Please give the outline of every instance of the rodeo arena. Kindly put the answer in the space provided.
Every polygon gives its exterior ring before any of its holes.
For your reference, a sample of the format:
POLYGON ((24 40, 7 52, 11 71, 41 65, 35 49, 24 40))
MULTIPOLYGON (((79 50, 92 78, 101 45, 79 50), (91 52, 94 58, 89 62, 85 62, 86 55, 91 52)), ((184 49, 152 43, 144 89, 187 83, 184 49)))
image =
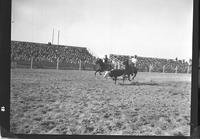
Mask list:
POLYGON ((47 134, 70 135, 120 135, 143 136, 186 136, 190 135, 191 83, 191 59, 188 61, 176 58, 167 59, 156 57, 147 57, 138 55, 133 52, 133 55, 105 54, 105 57, 100 58, 94 54, 94 50, 81 46, 67 46, 48 43, 39 43, 16 41, 11 41, 11 109, 10 122, 11 132, 22 134, 47 134))

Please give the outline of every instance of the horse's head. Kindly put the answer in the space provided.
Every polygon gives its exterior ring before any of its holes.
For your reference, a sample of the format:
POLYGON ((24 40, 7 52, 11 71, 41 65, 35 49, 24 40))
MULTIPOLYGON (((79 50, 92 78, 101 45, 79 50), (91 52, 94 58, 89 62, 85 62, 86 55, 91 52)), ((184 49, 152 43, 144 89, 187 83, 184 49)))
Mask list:
POLYGON ((102 59, 98 58, 95 63, 98 64, 102 65, 103 62, 102 59))
POLYGON ((99 62, 99 58, 97 58, 95 62, 95 64, 98 64, 99 62))

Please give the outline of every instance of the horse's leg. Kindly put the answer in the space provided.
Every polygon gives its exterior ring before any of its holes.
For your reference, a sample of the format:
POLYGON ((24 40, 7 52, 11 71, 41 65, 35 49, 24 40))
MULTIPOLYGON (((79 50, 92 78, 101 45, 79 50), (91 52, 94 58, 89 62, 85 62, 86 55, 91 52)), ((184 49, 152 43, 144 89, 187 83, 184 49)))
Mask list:
POLYGON ((133 81, 136 75, 136 72, 132 78, 133 81))
POLYGON ((128 80, 131 81, 130 78, 130 74, 128 74, 128 80))
POLYGON ((115 77, 115 85, 116 83, 117 77, 115 77))
POLYGON ((131 73, 130 76, 130 82, 132 79, 133 73, 131 73))
POLYGON ((95 73, 95 77, 98 71, 100 74, 100 72, 99 68, 95 73))
POLYGON ((95 77, 97 72, 98 71, 95 71, 95 77))
POLYGON ((124 86, 125 75, 123 75, 123 84, 124 86))
POLYGON ((135 76, 136 78, 137 72, 135 72, 133 78, 132 76, 132 80, 134 80, 135 76))

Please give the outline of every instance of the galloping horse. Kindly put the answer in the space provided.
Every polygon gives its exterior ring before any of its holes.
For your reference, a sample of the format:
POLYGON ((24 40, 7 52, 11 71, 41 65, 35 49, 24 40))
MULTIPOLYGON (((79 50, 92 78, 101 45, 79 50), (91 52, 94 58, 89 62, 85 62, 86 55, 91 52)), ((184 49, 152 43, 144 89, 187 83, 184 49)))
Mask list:
POLYGON ((122 63, 125 65, 125 69, 124 76, 127 75, 128 75, 128 80, 130 81, 134 79, 137 74, 138 69, 132 64, 129 64, 128 60, 127 60, 122 63), (131 80, 130 79, 130 75, 132 75, 133 76, 131 80), (134 77, 133 75, 134 72, 134 77))
POLYGON ((111 64, 105 63, 104 63, 102 59, 98 58, 96 62, 95 61, 96 65, 95 70, 95 75, 96 77, 96 73, 99 72, 100 76, 102 71, 103 72, 107 70, 111 70, 112 66, 111 68, 111 64))

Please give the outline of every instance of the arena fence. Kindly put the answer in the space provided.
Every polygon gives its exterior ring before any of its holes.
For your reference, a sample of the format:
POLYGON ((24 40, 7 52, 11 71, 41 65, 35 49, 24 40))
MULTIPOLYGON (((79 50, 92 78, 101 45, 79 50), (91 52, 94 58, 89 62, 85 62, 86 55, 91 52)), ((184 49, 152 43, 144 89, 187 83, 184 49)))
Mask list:
POLYGON ((89 63, 85 63, 81 61, 78 63, 59 63, 59 59, 57 63, 46 61, 39 61, 39 62, 32 60, 32 62, 30 61, 11 61, 11 68, 23 68, 38 69, 36 68, 45 69, 49 69, 66 70, 94 70, 94 64, 89 63))

